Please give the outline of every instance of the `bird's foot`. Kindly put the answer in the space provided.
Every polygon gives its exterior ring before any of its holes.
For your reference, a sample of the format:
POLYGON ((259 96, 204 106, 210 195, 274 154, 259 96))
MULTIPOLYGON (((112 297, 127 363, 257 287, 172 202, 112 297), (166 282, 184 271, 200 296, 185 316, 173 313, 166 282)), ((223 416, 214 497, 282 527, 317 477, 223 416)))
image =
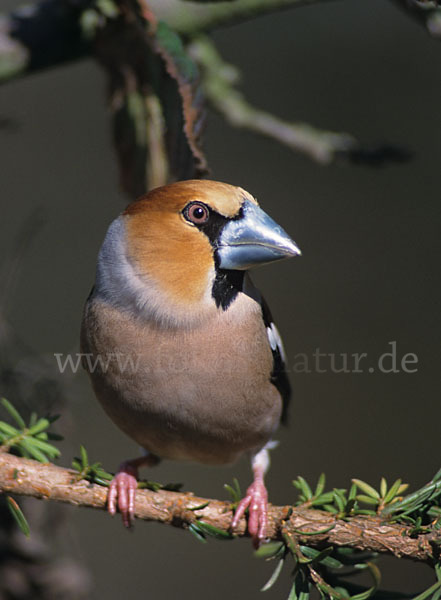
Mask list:
POLYGON ((234 531, 243 515, 248 507, 248 531, 252 539, 254 547, 257 549, 266 536, 267 520, 267 504, 268 494, 262 477, 257 477, 252 484, 248 487, 246 495, 239 503, 235 512, 231 527, 234 531))
POLYGON ((141 457, 123 462, 120 466, 118 472, 110 483, 107 501, 107 509, 110 514, 114 515, 118 509, 122 516, 123 524, 129 529, 135 517, 135 494, 138 484, 138 467, 145 466, 156 466, 160 461, 159 457, 151 453, 146 451, 145 455, 141 457))
POLYGON ((135 506, 135 494, 138 483, 138 469, 129 462, 125 462, 120 467, 118 472, 110 483, 107 501, 107 506, 108 512, 112 515, 116 515, 117 508, 121 514, 124 526, 128 528, 130 527, 134 518, 135 506))

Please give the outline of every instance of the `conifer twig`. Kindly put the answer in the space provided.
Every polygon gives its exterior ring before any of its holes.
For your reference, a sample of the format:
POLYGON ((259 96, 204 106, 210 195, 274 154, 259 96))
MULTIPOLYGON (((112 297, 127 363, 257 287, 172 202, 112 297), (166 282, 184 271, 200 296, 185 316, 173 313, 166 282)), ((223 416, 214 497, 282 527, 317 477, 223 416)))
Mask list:
MULTIPOLYGON (((334 515, 323 511, 304 507, 269 506, 268 537, 274 540, 281 540, 282 531, 294 534, 298 542, 321 548, 325 545, 344 546, 360 550, 372 551, 430 563, 433 558, 433 549, 441 543, 441 531, 435 529, 425 533, 411 536, 412 527, 382 520, 376 516, 356 516, 340 519, 334 515)), ((73 470, 22 458, 3 452, 0 456, 0 491, 104 510, 108 488, 79 479, 79 474, 73 470)), ((231 506, 229 502, 197 497, 188 492, 137 490, 135 515, 139 519, 159 522, 186 529, 193 524, 202 522, 228 533, 231 520, 231 506)), ((239 536, 247 535, 244 518, 235 533, 239 536)))

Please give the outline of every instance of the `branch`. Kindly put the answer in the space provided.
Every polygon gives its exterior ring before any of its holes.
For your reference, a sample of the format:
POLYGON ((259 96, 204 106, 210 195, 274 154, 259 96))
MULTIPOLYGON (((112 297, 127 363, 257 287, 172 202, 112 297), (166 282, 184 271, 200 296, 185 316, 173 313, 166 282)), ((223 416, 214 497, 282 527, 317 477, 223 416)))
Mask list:
POLYGON ((331 163, 337 152, 345 152, 354 147, 357 141, 351 136, 344 133, 336 133, 318 130, 308 124, 302 123, 289 123, 251 105, 235 87, 239 77, 239 71, 232 65, 224 62, 214 46, 207 37, 198 36, 190 45, 189 52, 201 67, 203 74, 203 86, 205 94, 212 107, 217 111, 232 125, 236 127, 242 127, 276 140, 294 150, 302 152, 308 155, 313 159, 322 164, 331 163))
MULTIPOLYGON (((411 528, 404 525, 385 522, 378 517, 365 517, 361 516, 339 519, 329 513, 318 510, 299 507, 292 509, 288 506, 269 506, 268 537, 274 540, 282 540, 282 531, 295 536, 299 543, 320 548, 324 545, 345 546, 364 551, 373 551, 430 563, 433 559, 434 548, 441 543, 441 530, 411 537, 411 528)), ((17 457, 5 452, 0 452, 0 491, 105 510, 107 488, 80 479, 77 472, 48 463, 44 464, 31 460, 17 457)), ((224 532, 228 536, 232 515, 230 502, 195 497, 191 492, 181 493, 160 490, 156 492, 146 490, 137 490, 135 516, 142 520, 155 521, 185 529, 199 520, 224 532)), ((243 518, 235 534, 242 536, 246 535, 246 523, 243 518)))
MULTIPOLYGON (((91 54, 94 31, 106 17, 118 14, 118 1, 109 0, 105 2, 79 2, 75 0, 43 0, 0 17, 0 81, 5 81, 23 74, 62 63, 79 59, 91 54)), ((327 0, 240 0, 203 5, 181 0, 139 0, 145 7, 152 10, 158 20, 163 20, 173 29, 182 35, 210 30, 218 26, 236 22, 283 9, 327 0)))
POLYGON ((237 0, 226 2, 200 4, 186 0, 143 0, 147 3, 158 18, 166 21, 170 27, 182 34, 193 34, 204 31, 209 31, 217 27, 239 22, 277 11, 322 2, 327 2, 331 0, 237 0))
MULTIPOLYGON (((105 3, 96 1, 84 3, 73 0, 44 0, 26 6, 26 9, 19 9, 7 15, 0 16, 0 82, 29 72, 85 57, 91 53, 91 42, 90 35, 106 15, 103 10, 118 12, 116 4, 111 0, 105 3)), ((200 4, 186 0, 139 0, 147 7, 152 10, 157 18, 164 21, 177 32, 184 35, 192 35, 278 11, 330 0, 236 0, 232 1, 200 4)), ((441 17, 437 2, 432 0, 390 0, 409 13, 424 25, 434 37, 441 37, 441 17)))
POLYGON ((405 162, 410 156, 406 150, 392 145, 374 145, 370 147, 363 146, 352 135, 342 132, 333 132, 318 129, 307 123, 287 122, 250 104, 236 88, 240 75, 236 67, 224 62, 213 43, 206 36, 198 36, 190 44, 188 48, 190 54, 199 65, 203 74, 202 83, 206 97, 212 107, 224 117, 232 126, 244 128, 275 140, 295 151, 303 153, 322 165, 330 164, 336 159, 342 159, 357 164, 376 166, 389 162, 405 162))
MULTIPOLYGON (((204 172, 204 159, 197 142, 203 115, 198 91, 199 81, 196 74, 188 80, 188 73, 196 73, 189 61, 188 48, 202 69, 205 93, 214 108, 235 127, 243 127, 270 138, 308 156, 321 164, 329 164, 337 158, 356 164, 378 166, 390 162, 403 162, 411 158, 407 151, 389 144, 363 146, 349 134, 319 130, 306 123, 290 123, 251 105, 236 88, 238 73, 234 67, 223 62, 215 47, 200 33, 217 25, 291 6, 298 6, 319 0, 237 0, 200 4, 183 0, 93 0, 86 4, 73 0, 45 0, 26 11, 16 11, 0 24, 0 82, 28 72, 93 53, 109 69, 115 116, 115 132, 122 170, 123 187, 134 197, 144 193, 147 179, 149 188, 161 183, 168 178, 163 157, 167 144, 159 147, 159 153, 153 150, 164 130, 173 131, 163 116, 167 113, 166 98, 158 97, 162 107, 162 116, 157 102, 139 97, 136 102, 142 109, 132 112, 136 91, 144 95, 152 83, 149 76, 151 42, 156 49, 158 38, 146 33, 147 23, 158 33, 158 18, 168 32, 171 45, 162 56, 167 64, 166 68, 176 81, 183 105, 185 137, 191 151, 186 153, 195 164, 187 173, 187 162, 179 151, 179 166, 184 166, 184 176, 197 176, 204 172), (187 49, 181 42, 174 31, 195 36, 187 49), (180 49, 178 57, 172 56, 177 43, 180 49), (146 161, 146 148, 151 150, 146 161), (139 144, 138 131, 143 135, 139 144), (174 72, 169 70, 173 62, 174 72)), ((171 168, 175 178, 183 178, 182 169, 171 168)), ((179 146, 174 139, 168 146, 170 150, 179 146)), ((172 104, 171 112, 176 113, 176 107, 172 104)))

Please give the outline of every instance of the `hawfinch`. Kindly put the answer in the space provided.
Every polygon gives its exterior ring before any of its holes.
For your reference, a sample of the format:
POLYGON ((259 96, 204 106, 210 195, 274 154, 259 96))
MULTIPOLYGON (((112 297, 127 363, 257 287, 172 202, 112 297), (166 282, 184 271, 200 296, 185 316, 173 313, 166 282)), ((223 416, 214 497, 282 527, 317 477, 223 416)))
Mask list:
POLYGON ((282 343, 267 306, 257 289, 253 287, 247 272, 252 267, 300 254, 299 249, 282 228, 265 213, 251 195, 241 188, 209 180, 188 180, 157 188, 133 203, 110 225, 99 253, 95 285, 86 303, 82 323, 81 343, 85 366, 89 373, 96 396, 112 420, 146 452, 142 457, 124 462, 110 485, 107 510, 113 515, 119 508, 125 525, 129 526, 133 517, 139 465, 156 465, 161 458, 194 461, 207 464, 227 464, 247 452, 251 458, 254 480, 236 509, 232 524, 233 530, 248 507, 248 530, 256 547, 264 537, 267 520, 267 493, 263 478, 269 464, 268 448, 274 432, 285 414, 290 392, 289 383, 284 368, 282 343))

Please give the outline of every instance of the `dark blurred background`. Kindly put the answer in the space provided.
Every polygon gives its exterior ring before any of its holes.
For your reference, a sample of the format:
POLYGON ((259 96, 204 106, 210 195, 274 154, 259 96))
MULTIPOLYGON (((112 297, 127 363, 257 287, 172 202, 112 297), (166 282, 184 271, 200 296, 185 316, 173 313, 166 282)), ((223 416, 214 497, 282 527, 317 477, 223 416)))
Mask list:
MULTIPOLYGON (((290 481, 299 474, 314 482, 323 470, 331 487, 348 487, 352 476, 377 485, 381 476, 410 482, 413 489, 427 482, 439 467, 440 286, 439 281, 440 241, 441 45, 391 4, 380 0, 349 0, 289 10, 217 31, 214 36, 223 57, 243 69, 243 90, 253 103, 286 119, 306 121, 323 128, 352 133, 365 142, 393 142, 413 152, 412 162, 377 169, 353 166, 319 166, 272 141, 228 127, 218 116, 210 114, 204 142, 213 178, 240 185, 255 195, 265 209, 291 234, 303 251, 303 257, 255 271, 255 280, 266 295, 284 339, 291 367, 303 353, 312 362, 314 353, 367 353, 366 366, 373 365, 395 340, 399 362, 407 352, 418 356, 416 373, 331 373, 329 357, 322 362, 327 372, 291 373, 294 394, 289 427, 280 430, 267 481, 272 503, 288 504, 297 495, 290 481)), ((39 206, 45 222, 24 262, 10 312, 13 326, 27 344, 54 362, 53 353, 77 352, 81 308, 93 282, 96 256, 106 228, 128 201, 118 189, 118 177, 106 107, 104 74, 91 59, 20 79, 2 87, 0 102, 2 174, 1 253, 7 255, 24 220, 39 206)), ((249 540, 202 545, 186 532, 141 522, 130 535, 118 521, 100 512, 69 508, 70 526, 64 540, 65 548, 87 564, 94 578, 90 599, 149 598, 255 598, 273 567, 253 557, 249 540)), ((80 443, 109 470, 115 470, 122 459, 136 455, 138 450, 107 418, 95 400, 85 374, 80 373, 69 386, 69 400, 76 424, 69 431, 61 464, 68 466, 80 443)), ((223 485, 237 475, 244 489, 250 480, 249 464, 245 461, 226 469, 163 462, 150 477, 163 482, 180 481, 197 495, 226 498, 223 485)), ((423 566, 383 560, 383 587, 415 593, 430 584, 432 573, 423 566)), ((284 598, 288 593, 288 571, 265 598, 284 598)), ((17 4, 3 1, 2 11, 17 4)))

